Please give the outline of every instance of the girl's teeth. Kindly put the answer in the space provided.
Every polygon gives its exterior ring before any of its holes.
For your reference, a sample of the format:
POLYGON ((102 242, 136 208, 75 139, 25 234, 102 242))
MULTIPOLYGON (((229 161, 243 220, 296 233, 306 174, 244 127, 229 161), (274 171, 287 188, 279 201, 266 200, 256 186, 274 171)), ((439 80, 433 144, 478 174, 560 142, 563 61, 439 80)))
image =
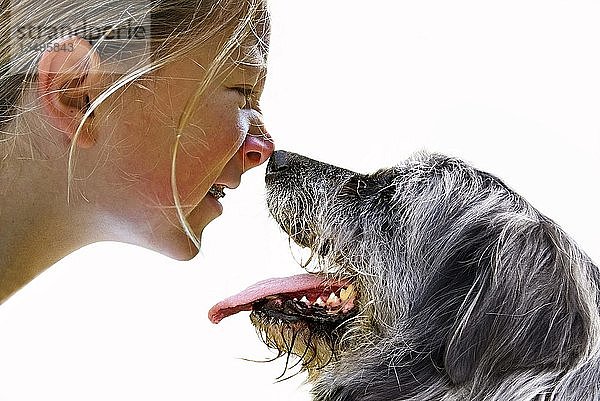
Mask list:
POLYGON ((209 190, 208 192, 214 197, 218 199, 223 197, 225 196, 224 189, 225 187, 221 185, 214 184, 209 190))

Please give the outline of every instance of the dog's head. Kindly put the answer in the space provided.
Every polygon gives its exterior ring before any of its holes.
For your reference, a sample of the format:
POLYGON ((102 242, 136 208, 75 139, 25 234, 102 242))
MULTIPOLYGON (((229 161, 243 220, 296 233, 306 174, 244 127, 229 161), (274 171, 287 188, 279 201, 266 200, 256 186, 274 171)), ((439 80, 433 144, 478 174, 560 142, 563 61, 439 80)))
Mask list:
POLYGON ((516 377, 523 373, 542 375, 548 387, 595 353, 598 342, 598 273, 594 265, 559 228, 493 175, 481 172, 456 159, 440 155, 419 153, 400 165, 370 174, 359 174, 288 152, 276 151, 269 161, 266 178, 269 208, 274 218, 295 242, 311 249, 322 273, 262 282, 212 308, 211 319, 217 321, 240 310, 252 310, 251 319, 267 344, 285 353, 298 354, 313 383, 316 400, 436 399, 448 394, 469 393, 469 399, 483 399, 493 393, 493 386, 511 376, 514 388, 525 386, 516 377))

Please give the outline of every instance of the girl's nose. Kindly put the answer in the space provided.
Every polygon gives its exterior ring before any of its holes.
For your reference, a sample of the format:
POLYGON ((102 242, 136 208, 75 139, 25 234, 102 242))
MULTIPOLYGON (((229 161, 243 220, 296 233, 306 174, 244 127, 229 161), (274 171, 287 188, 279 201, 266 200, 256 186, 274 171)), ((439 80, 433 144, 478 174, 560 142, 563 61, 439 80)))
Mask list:
POLYGON ((272 137, 265 131, 258 133, 248 133, 240 149, 242 153, 243 161, 243 172, 244 172, 265 162, 271 155, 274 149, 274 143, 272 137))

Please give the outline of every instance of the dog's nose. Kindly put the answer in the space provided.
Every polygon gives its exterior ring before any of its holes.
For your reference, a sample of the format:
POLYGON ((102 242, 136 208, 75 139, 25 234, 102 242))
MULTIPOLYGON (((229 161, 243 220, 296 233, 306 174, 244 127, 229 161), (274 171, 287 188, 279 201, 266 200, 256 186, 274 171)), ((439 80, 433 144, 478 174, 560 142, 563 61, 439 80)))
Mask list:
POLYGON ((289 158, 290 154, 287 152, 282 150, 274 151, 269 160, 266 170, 266 174, 269 175, 279 174, 284 172, 289 169, 288 162, 289 164, 289 158))

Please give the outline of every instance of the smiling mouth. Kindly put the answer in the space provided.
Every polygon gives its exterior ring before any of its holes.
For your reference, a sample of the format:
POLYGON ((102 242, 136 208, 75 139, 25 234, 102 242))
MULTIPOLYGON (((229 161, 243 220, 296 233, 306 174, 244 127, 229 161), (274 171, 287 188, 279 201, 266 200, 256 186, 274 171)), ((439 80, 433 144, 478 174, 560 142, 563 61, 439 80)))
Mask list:
POLYGON ((217 184, 213 184, 209 190, 208 193, 216 199, 219 199, 224 197, 225 195, 224 190, 225 186, 223 185, 217 184))

